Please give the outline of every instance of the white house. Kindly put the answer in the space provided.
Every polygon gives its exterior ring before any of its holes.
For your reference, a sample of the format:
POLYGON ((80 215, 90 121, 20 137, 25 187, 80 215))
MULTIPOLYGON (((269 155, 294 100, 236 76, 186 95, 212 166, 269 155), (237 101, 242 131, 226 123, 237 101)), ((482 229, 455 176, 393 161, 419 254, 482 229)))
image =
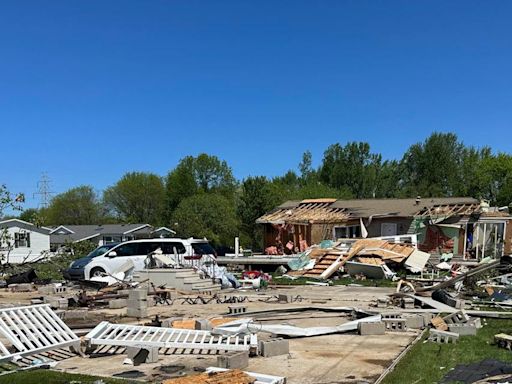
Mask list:
POLYGON ((50 228, 42 227, 38 227, 31 223, 17 219, 11 219, 0 221, 0 261, 2 264, 7 263, 19 264, 19 263, 36 261, 41 258, 45 251, 50 251, 50 228))

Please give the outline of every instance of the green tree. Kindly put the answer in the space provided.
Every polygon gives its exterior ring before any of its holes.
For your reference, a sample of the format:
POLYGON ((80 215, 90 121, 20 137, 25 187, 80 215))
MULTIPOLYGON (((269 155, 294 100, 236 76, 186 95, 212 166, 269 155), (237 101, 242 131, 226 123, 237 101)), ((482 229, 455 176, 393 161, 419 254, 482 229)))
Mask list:
POLYGON ((43 222, 47 225, 57 225, 66 224, 71 225, 94 224, 101 222, 104 216, 104 210, 94 190, 91 186, 83 185, 69 190, 56 196, 52 199, 48 208, 41 210, 41 215, 45 218, 43 222))
POLYGON ((220 194, 208 193, 201 193, 196 195, 188 197, 182 200, 174 212, 172 218, 177 235, 183 237, 206 237, 215 247, 224 246, 232 246, 234 237, 239 235, 239 221, 233 201, 220 194))
POLYGON ((201 193, 218 193, 228 198, 232 199, 236 190, 237 184, 231 169, 225 161, 222 161, 215 156, 211 156, 206 154, 201 154, 196 157, 188 156, 182 159, 176 168, 169 173, 166 180, 166 188, 167 208, 169 217, 176 208, 177 208, 181 201, 188 197, 201 193))
POLYGON ((420 195, 425 197, 448 196, 453 196, 457 191, 461 190, 460 183, 461 166, 464 150, 464 145, 458 141, 457 135, 450 133, 439 133, 435 132, 422 143, 418 143, 411 146, 403 156, 401 163, 404 190, 406 195, 420 195))
POLYGON ((132 172, 124 175, 115 185, 108 188, 104 193, 104 201, 107 207, 112 210, 119 219, 125 222, 140 223, 147 223, 157 225, 162 223, 165 204, 165 188, 162 179, 158 176, 151 173, 137 172, 132 172))
POLYGON ((319 171, 320 181, 329 186, 336 189, 349 189, 355 198, 369 198, 375 196, 377 191, 379 170, 381 166, 381 154, 370 153, 370 144, 363 142, 351 142, 342 147, 339 143, 329 146, 325 152, 322 164, 319 171))
POLYGON ((481 161, 476 178, 481 188, 481 195, 476 197, 480 197, 490 201, 492 204, 496 204, 500 206, 507 206, 512 203, 512 156, 504 153, 500 153, 495 156, 488 156, 481 161))
POLYGON ((38 209, 34 208, 29 208, 24 210, 23 210, 21 214, 19 215, 19 219, 28 222, 35 224, 39 217, 39 213, 38 209))
POLYGON ((260 248, 262 243, 262 226, 257 224, 255 220, 284 201, 282 196, 279 195, 277 190, 267 178, 263 176, 247 177, 242 183, 237 206, 237 212, 241 222, 241 231, 249 238, 251 249, 256 250, 260 248))

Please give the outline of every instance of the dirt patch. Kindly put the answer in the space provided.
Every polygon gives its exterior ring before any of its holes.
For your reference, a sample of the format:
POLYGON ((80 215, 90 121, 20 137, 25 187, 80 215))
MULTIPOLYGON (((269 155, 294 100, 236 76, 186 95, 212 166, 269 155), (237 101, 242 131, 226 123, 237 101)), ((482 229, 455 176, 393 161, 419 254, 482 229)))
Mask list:
POLYGON ((378 365, 383 367, 386 368, 391 365, 392 360, 373 359, 366 359, 362 361, 369 363, 369 364, 378 365))

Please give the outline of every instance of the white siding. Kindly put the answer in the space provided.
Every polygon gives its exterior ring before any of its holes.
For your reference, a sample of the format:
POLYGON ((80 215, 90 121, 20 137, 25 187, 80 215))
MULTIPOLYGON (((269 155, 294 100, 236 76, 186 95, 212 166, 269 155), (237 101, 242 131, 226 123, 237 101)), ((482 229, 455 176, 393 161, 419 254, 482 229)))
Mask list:
MULTIPOLYGON (((11 238, 12 249, 9 255, 9 263, 21 263, 24 261, 34 261, 38 259, 43 251, 48 251, 50 248, 50 235, 32 231, 13 226, 7 229, 8 232, 11 238), (20 232, 26 232, 30 233, 30 247, 24 247, 14 248, 14 240, 15 234, 20 232)), ((1 260, 2 264, 6 262, 7 250, 1 250, 0 253, 4 255, 1 260)), ((2 244, 3 249, 7 244, 2 244)))

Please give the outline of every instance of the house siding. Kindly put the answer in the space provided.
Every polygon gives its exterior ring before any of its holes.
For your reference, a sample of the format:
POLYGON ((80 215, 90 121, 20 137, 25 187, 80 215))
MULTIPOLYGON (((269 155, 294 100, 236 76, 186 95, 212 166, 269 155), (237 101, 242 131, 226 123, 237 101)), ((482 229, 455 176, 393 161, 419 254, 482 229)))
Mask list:
MULTIPOLYGON (((7 229, 8 234, 12 238, 11 243, 14 244, 14 240, 15 233, 24 232, 30 233, 30 247, 24 247, 14 248, 14 245, 9 255, 9 262, 15 264, 25 262, 35 261, 40 258, 42 252, 50 250, 50 237, 48 234, 44 234, 37 232, 14 226, 7 229)), ((2 251, 1 254, 7 255, 8 251, 2 251)), ((1 262, 4 263, 7 261, 4 256, 1 262)), ((3 249, 7 244, 2 244, 3 249)))

